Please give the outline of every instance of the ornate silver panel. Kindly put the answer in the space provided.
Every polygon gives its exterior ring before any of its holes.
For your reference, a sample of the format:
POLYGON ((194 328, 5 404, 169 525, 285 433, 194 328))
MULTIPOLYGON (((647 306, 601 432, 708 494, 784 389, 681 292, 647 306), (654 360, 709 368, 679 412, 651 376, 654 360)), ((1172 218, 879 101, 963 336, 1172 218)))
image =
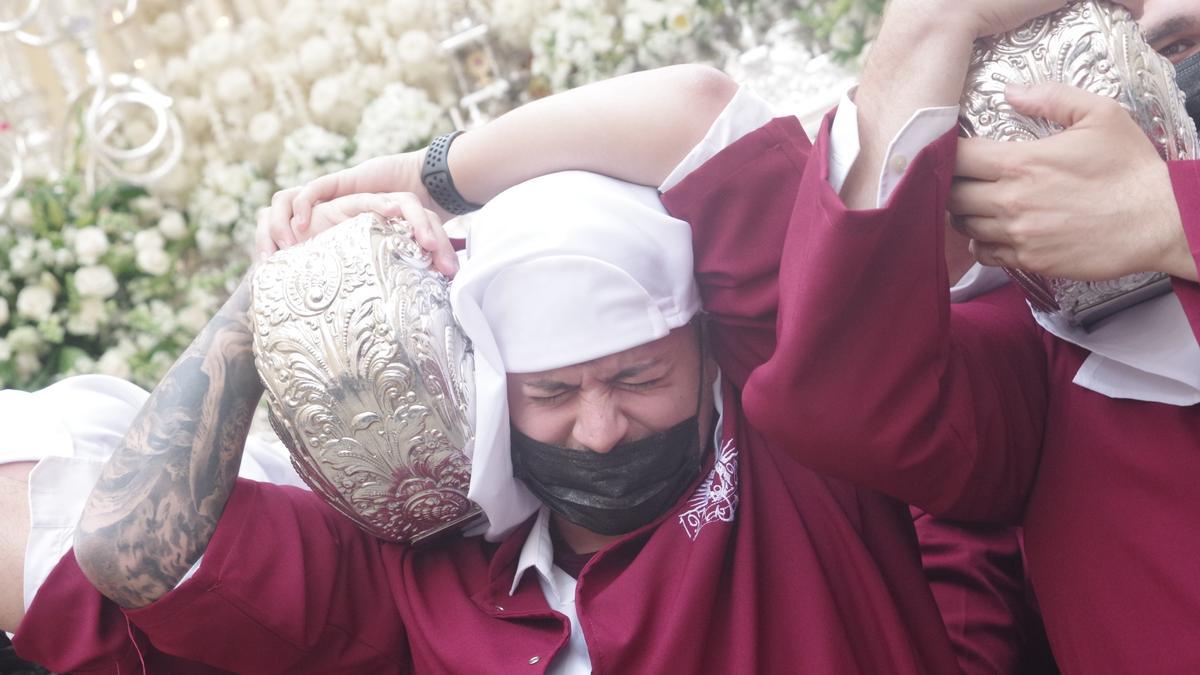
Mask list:
POLYGON ((414 543, 448 529, 468 526, 481 512, 467 497, 471 463, 464 451, 472 438, 473 361, 469 343, 454 321, 449 304, 447 279, 431 268, 430 258, 413 240, 406 222, 365 215, 326 231, 305 244, 277 253, 255 273, 252 315, 256 364, 265 386, 271 424, 290 451, 295 468, 312 489, 370 533, 388 540, 414 543))
MULTIPOLYGON (((1010 83, 1061 82, 1112 98, 1128 110, 1166 159, 1189 159, 1197 156, 1196 126, 1186 112, 1183 95, 1176 85, 1174 67, 1147 44, 1127 9, 1103 0, 1082 0, 1046 17, 1039 18, 1014 32, 980 41, 974 52, 961 105, 961 127, 966 135, 1013 141, 1038 139, 1060 132, 1062 127, 1042 119, 1033 119, 1016 112, 1005 102, 1004 89, 1010 83)), ((1133 304, 1171 291, 1170 280, 1164 273, 1141 273, 1105 282, 1082 282, 1044 277, 1017 270, 1008 270, 1040 311, 1062 315, 1073 325, 1089 326, 1133 304)))

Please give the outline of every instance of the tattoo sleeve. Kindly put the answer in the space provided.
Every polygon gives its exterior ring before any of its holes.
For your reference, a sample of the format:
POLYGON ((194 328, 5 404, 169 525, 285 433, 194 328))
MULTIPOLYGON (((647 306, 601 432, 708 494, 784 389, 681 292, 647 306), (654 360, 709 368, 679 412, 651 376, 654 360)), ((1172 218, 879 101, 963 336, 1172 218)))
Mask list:
POLYGON ((262 390, 253 361, 248 313, 251 287, 249 276, 158 384, 106 466, 85 507, 75 539, 75 550, 79 565, 100 592, 127 609, 146 606, 173 588, 205 550, 235 483, 247 432, 262 390))

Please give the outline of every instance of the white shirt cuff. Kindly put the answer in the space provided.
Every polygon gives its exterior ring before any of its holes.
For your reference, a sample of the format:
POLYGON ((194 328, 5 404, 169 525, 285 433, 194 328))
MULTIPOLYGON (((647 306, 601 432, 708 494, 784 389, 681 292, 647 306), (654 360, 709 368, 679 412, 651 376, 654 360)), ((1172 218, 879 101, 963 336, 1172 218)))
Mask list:
MULTIPOLYGON (((883 207, 904 176, 911 161, 923 150, 956 125, 959 111, 957 107, 949 106, 919 109, 915 112, 890 144, 886 153, 879 181, 877 207, 883 207)), ((858 109, 853 100, 854 87, 843 96, 831 129, 829 167, 829 181, 834 190, 840 192, 851 169, 861 150, 858 128, 858 109)))
POLYGON ((761 127, 771 120, 778 116, 772 106, 747 87, 741 86, 710 127, 705 136, 670 173, 658 188, 661 193, 671 189, 721 151, 747 134, 761 127))

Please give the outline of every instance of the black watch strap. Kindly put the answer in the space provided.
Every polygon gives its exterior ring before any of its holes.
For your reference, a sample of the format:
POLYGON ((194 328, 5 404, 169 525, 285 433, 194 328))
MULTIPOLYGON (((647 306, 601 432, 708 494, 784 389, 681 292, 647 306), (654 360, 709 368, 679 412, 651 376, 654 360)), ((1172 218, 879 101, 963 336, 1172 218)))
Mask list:
POLYGON ((451 177, 448 165, 448 153, 450 145, 463 131, 457 130, 437 137, 430 143, 425 155, 421 175, 421 180, 432 198, 446 212, 459 215, 482 208, 464 199, 455 186, 451 177))

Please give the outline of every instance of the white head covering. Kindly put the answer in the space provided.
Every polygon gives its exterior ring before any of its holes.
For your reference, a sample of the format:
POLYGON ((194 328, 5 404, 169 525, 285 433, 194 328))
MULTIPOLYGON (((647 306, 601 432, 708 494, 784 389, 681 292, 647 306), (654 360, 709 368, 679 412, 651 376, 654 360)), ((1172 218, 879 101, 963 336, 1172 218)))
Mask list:
POLYGON ((456 317, 475 349, 476 419, 469 498, 480 505, 488 517, 487 539, 498 540, 535 512, 541 503, 512 475, 506 373, 531 373, 582 363, 651 342, 688 323, 701 306, 694 278, 690 225, 665 213, 656 190, 585 172, 562 172, 533 179, 501 193, 471 218, 466 251, 450 295, 456 317))

